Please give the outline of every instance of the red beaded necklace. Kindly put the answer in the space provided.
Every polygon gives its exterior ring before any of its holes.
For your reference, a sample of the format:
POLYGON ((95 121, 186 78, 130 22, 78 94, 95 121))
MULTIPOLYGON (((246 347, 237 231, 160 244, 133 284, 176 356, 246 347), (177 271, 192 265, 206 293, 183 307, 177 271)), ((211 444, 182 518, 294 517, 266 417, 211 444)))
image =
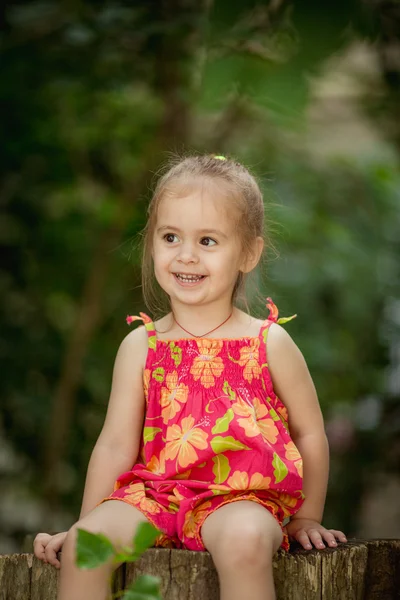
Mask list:
POLYGON ((197 335, 192 333, 186 329, 176 320, 175 315, 174 318, 175 322, 180 328, 191 336, 195 338, 201 338, 215 331, 227 322, 231 317, 233 313, 233 309, 232 311, 228 317, 223 322, 213 329, 201 335, 197 335))

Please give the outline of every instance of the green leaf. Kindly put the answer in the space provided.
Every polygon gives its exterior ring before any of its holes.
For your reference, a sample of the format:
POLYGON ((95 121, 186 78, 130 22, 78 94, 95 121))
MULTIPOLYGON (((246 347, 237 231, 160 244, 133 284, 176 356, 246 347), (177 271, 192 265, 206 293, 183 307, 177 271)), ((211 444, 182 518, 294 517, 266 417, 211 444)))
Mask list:
POLYGON ((223 385, 223 392, 232 400, 234 400, 236 398, 236 394, 232 389, 229 384, 228 381, 225 381, 223 385))
POLYGON ((141 556, 148 548, 153 546, 157 537, 158 537, 161 532, 151 524, 148 522, 141 522, 139 525, 133 541, 134 549, 133 555, 135 560, 141 556))
POLYGON ((148 575, 142 575, 137 578, 126 590, 121 600, 162 600, 160 590, 160 578, 148 575))
POLYGON ((286 477, 288 473, 288 469, 281 459, 280 458, 275 452, 272 464, 274 467, 274 471, 275 483, 279 483, 280 482, 286 477))
POLYGON ((103 534, 95 534, 78 528, 77 544, 76 549, 76 563, 79 568, 90 569, 98 567, 115 554, 115 550, 110 540, 103 534))
POLYGON ((114 564, 133 562, 136 560, 133 549, 128 552, 118 552, 114 557, 114 564))
POLYGON ((222 417, 217 419, 212 431, 213 434, 222 433, 226 432, 229 428, 229 424, 232 420, 234 417, 234 413, 232 409, 231 407, 222 417))
POLYGON ((164 379, 165 372, 163 367, 158 367, 153 371, 152 376, 154 379, 160 382, 162 382, 164 379))
POLYGON ((143 438, 145 443, 153 441, 158 432, 162 431, 161 428, 153 427, 144 427, 143 430, 143 438))
POLYGON ((213 470, 215 477, 214 482, 217 484, 222 484, 228 478, 230 471, 230 466, 228 458, 224 454, 219 454, 212 458, 214 463, 213 470))
POLYGON ((246 450, 250 450, 250 448, 246 446, 231 436, 224 437, 218 436, 211 440, 211 446, 215 454, 220 454, 227 450, 237 451, 242 449, 246 450))
POLYGON ((176 368, 181 363, 182 359, 182 349, 174 344, 173 340, 171 343, 170 341, 171 356, 174 361, 176 368))

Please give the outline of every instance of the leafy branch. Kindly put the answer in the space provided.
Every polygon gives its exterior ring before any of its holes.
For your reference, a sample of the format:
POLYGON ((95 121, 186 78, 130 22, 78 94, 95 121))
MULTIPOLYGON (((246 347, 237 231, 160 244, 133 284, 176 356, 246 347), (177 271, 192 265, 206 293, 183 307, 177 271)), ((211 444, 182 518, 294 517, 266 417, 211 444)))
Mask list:
MULTIPOLYGON (((109 539, 103 533, 95 534, 78 528, 76 563, 79 568, 84 569, 93 569, 98 567, 106 562, 110 562, 114 565, 127 562, 135 562, 149 547, 153 546, 156 539, 161 532, 148 522, 141 522, 134 537, 132 547, 122 547, 121 550, 117 550, 109 539)), ((112 594, 112 598, 118 598, 122 597, 122 600, 162 600, 160 590, 160 578, 148 575, 141 575, 124 590, 112 594)))

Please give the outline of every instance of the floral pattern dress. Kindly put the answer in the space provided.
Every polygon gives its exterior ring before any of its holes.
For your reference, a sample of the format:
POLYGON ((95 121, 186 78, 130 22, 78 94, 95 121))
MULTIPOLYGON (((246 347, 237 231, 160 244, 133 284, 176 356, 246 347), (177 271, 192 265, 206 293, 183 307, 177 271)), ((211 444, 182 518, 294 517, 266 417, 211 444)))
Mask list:
MULTIPOLYGON (((236 339, 192 338, 161 340, 157 338, 154 323, 147 315, 127 318, 128 323, 141 318, 148 333, 148 351, 144 374, 146 412, 138 462, 127 472, 120 475, 115 484, 113 493, 102 501, 117 499, 135 506, 162 532, 156 541, 157 546, 185 548, 192 550, 204 550, 200 529, 207 516, 224 504, 242 500, 252 500, 262 505, 274 515, 281 527, 284 520, 298 511, 304 500, 302 489, 302 458, 290 436, 287 410, 275 393, 268 367, 266 343, 269 328, 273 322, 284 323, 292 318, 278 319, 278 309, 268 297, 269 317, 262 325, 258 336, 236 339)), ((282 549, 289 550, 288 537, 284 530, 282 549)))

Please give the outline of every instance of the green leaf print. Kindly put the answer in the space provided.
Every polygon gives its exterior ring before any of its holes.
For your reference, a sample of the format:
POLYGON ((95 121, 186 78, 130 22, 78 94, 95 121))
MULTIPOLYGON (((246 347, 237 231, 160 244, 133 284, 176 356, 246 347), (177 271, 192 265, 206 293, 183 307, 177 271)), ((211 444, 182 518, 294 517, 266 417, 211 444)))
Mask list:
POLYGON ((165 372, 163 367, 158 367, 153 371, 152 376, 156 381, 161 382, 164 380, 164 376, 165 372))
POLYGON ((228 381, 225 381, 223 385, 223 391, 231 400, 235 400, 236 396, 236 394, 232 389, 229 384, 228 381))
POLYGON ((288 472, 288 468, 276 453, 274 453, 274 457, 272 463, 274 467, 274 471, 275 483, 279 483, 280 482, 287 476, 288 472))
POLYGON ((148 347, 153 350, 156 350, 156 337, 157 336, 153 335, 149 337, 148 338, 148 347))
POLYGON ((174 344, 173 340, 170 344, 171 356, 174 361, 176 367, 178 367, 180 364, 182 360, 182 349, 174 344))
POLYGON ((230 471, 230 467, 228 458, 224 454, 220 454, 213 457, 214 466, 213 467, 213 472, 215 476, 214 482, 217 484, 221 484, 228 478, 230 471))
POLYGON ((144 427, 143 431, 143 435, 144 443, 150 442, 153 441, 158 432, 160 432, 162 428, 152 427, 144 427))
POLYGON ((231 436, 224 437, 218 436, 213 438, 210 443, 213 450, 215 454, 220 454, 228 450, 236 451, 244 449, 245 450, 250 450, 250 448, 246 446, 231 436))
MULTIPOLYGON (((280 419, 280 418, 275 410, 276 409, 271 408, 269 412, 270 412, 270 415, 274 421, 279 421, 280 419)), ((271 402, 271 399, 269 398, 266 399, 270 402, 271 402)))
POLYGON ((225 490, 216 489, 212 489, 212 493, 215 495, 222 495, 230 493, 231 490, 229 488, 225 490))
POLYGON ((280 324, 284 324, 288 322, 297 317, 297 315, 296 314, 289 317, 282 317, 277 320, 277 323, 280 324))
POLYGON ((234 417, 234 413, 232 409, 231 408, 227 410, 227 411, 223 416, 217 419, 212 431, 213 434, 223 433, 227 431, 228 431, 229 425, 230 421, 231 422, 234 417))

